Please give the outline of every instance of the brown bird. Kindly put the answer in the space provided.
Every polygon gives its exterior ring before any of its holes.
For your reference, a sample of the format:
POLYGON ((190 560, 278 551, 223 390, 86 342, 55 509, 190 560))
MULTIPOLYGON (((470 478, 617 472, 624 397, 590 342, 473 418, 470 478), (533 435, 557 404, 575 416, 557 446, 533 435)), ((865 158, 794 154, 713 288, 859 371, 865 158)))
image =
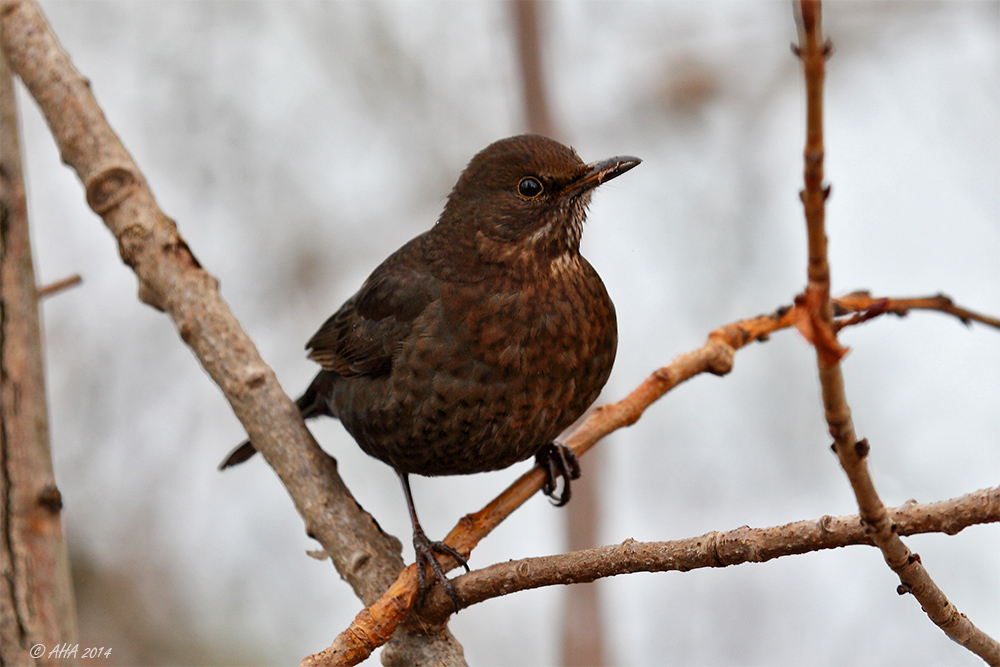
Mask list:
MULTIPOLYGON (((429 541, 419 525, 407 475, 456 475, 502 469, 533 456, 547 472, 545 492, 562 506, 570 499, 570 480, 580 476, 574 453, 554 440, 596 400, 612 369, 617 344, 616 311, 599 275, 580 253, 581 234, 593 188, 639 165, 640 159, 625 155, 585 165, 573 149, 539 135, 521 135, 497 141, 477 154, 459 177, 436 224, 389 256, 305 345, 310 357, 323 368, 297 402, 304 419, 325 415, 338 418, 365 452, 393 467, 401 481, 411 517, 421 592, 426 588, 425 566, 429 566, 459 607, 457 597, 433 552, 449 554, 468 570, 466 560, 446 543, 429 541), (561 495, 556 494, 558 476, 564 479, 561 495)), ((219 467, 225 468, 244 461, 256 452, 249 440, 235 449, 219 467)))

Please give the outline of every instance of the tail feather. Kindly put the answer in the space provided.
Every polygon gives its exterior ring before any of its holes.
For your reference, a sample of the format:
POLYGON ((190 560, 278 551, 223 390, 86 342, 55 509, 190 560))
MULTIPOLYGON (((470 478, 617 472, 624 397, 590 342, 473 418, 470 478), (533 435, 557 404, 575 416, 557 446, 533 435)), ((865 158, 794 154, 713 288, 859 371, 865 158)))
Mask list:
MULTIPOLYGON (((308 419, 323 415, 334 416, 326 398, 329 394, 333 383, 338 376, 332 372, 324 370, 319 372, 305 392, 295 401, 303 419, 308 419)), ((223 470, 241 463, 251 458, 257 451, 249 439, 248 439, 231 451, 219 466, 219 470, 223 470)))
POLYGON ((255 455, 257 451, 248 439, 243 442, 229 453, 223 462, 219 465, 218 469, 223 470, 243 462, 255 455))

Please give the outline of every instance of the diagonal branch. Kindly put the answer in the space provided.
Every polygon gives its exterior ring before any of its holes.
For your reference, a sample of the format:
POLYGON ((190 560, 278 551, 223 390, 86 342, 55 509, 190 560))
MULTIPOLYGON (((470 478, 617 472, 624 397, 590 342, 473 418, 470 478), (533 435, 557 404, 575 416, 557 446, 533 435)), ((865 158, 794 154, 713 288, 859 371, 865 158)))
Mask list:
MULTIPOLYGON (((900 592, 912 592, 928 615, 950 638, 974 652, 992 665, 1000 665, 1000 645, 959 612, 932 580, 917 555, 912 553, 899 538, 897 528, 877 493, 867 465, 868 441, 857 438, 847 399, 840 359, 846 351, 837 341, 830 295, 830 269, 827 256, 827 240, 825 228, 825 203, 831 189, 824 185, 823 104, 823 89, 826 59, 832 54, 832 46, 822 38, 820 4, 818 0, 802 0, 797 6, 796 18, 799 32, 799 45, 793 49, 802 61, 805 76, 807 111, 807 136, 805 148, 804 188, 801 193, 808 233, 808 282, 804 293, 797 300, 804 312, 797 325, 815 347, 826 420, 834 441, 833 448, 856 496, 862 521, 871 528, 872 541, 880 548, 888 566, 901 578, 900 592)), ((940 303, 942 309, 950 309, 951 303, 940 303)))
MULTIPOLYGON (((199 264, 171 220, 160 210, 141 172, 104 117, 85 78, 76 70, 50 30, 37 5, 29 0, 5 0, 2 5, 4 55, 40 106, 65 162, 77 172, 86 189, 88 203, 115 236, 123 260, 138 276, 140 300, 169 314, 179 333, 226 396, 248 433, 288 488, 310 531, 329 553, 359 554, 378 548, 378 558, 370 558, 368 567, 382 567, 391 581, 402 562, 371 519, 358 508, 337 475, 334 462, 320 450, 303 425, 297 411, 219 294, 216 280, 199 264), (324 472, 316 475, 297 475, 302 468, 324 472), (351 541, 333 535, 341 530, 353 535, 351 541)), ((359 579, 347 562, 336 563, 344 577, 359 579)), ((376 596, 380 589, 365 593, 376 596)))
MULTIPOLYGON (((33 0, 0 0, 3 54, 38 104, 58 145, 63 162, 74 169, 85 187, 87 202, 115 236, 122 259, 138 277, 138 295, 141 301, 168 314, 179 334, 226 397, 250 437, 288 491, 311 536, 321 544, 338 571, 365 603, 375 600, 396 577, 403 565, 398 541, 385 534, 353 498, 337 472, 336 461, 321 450, 303 424, 299 412, 219 294, 217 281, 201 266, 171 220, 159 208, 141 171, 108 123, 85 78, 74 67, 33 0)), ((461 648, 445 628, 426 630, 406 625, 399 639, 408 641, 426 662, 462 664, 461 648)))
MULTIPOLYGON (((362 600, 372 602, 396 577, 403 565, 397 541, 384 534, 373 519, 357 504, 337 473, 336 462, 319 448, 303 424, 298 412, 220 295, 214 278, 199 264, 172 221, 159 208, 142 173, 108 123, 84 77, 74 68, 33 0, 1 0, 2 54, 37 102, 58 145, 63 161, 75 170, 84 185, 88 204, 103 220, 116 239, 123 261, 133 269, 139 281, 139 299, 169 315, 181 336, 222 391, 260 452, 279 475, 305 522, 307 533, 322 544, 341 576, 349 582, 362 600)), ((461 649, 441 630, 435 636, 445 641, 423 642, 434 660, 460 655, 461 649)))
POLYGON ((82 277, 78 274, 74 274, 68 277, 40 287, 37 289, 39 299, 57 294, 67 289, 78 285, 82 283, 82 277))
MULTIPOLYGON (((606 435, 618 429, 635 423, 649 406, 679 384, 702 373, 724 375, 731 371, 735 353, 752 342, 768 340, 772 333, 795 326, 805 311, 800 306, 783 306, 773 312, 726 325, 711 332, 702 347, 678 356, 670 364, 655 371, 620 402, 595 407, 564 442, 580 457, 606 435)), ((302 665, 353 665, 368 657, 373 650, 390 639, 399 623, 416 603, 417 586, 415 569, 410 565, 379 599, 360 612, 349 627, 339 635, 330 647, 305 659, 302 665)), ((444 541, 468 557, 474 547, 509 515, 541 488, 545 476, 539 469, 533 467, 481 510, 462 518, 444 541)), ((838 326, 854 326, 889 313, 903 316, 913 309, 935 310, 954 315, 956 308, 946 296, 902 299, 872 297, 866 292, 857 292, 842 299, 832 300, 838 316, 838 326)), ((992 319, 958 307, 961 320, 971 319, 991 323, 992 319)), ((442 558, 442 566, 450 570, 456 564, 442 558)))

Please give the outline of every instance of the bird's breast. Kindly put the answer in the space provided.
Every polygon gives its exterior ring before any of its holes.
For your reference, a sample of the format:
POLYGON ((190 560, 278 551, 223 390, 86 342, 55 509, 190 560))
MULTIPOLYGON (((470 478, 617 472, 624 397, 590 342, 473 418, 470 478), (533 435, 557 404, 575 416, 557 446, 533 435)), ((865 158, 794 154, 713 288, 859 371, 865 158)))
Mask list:
POLYGON ((426 475, 461 474, 500 469, 534 455, 540 447, 553 440, 593 403, 611 372, 617 341, 614 307, 598 275, 583 258, 565 258, 540 267, 538 274, 524 278, 508 275, 469 284, 443 283, 439 297, 423 312, 394 359, 391 374, 378 384, 356 392, 357 409, 341 415, 341 419, 365 450, 402 471, 426 475))
POLYGON ((516 275, 500 277, 485 291, 481 283, 470 287, 462 285, 452 286, 454 293, 442 301, 458 305, 446 318, 458 339, 464 340, 473 357, 501 374, 543 375, 555 372, 570 374, 583 367, 596 355, 613 355, 617 339, 614 307, 599 276, 581 256, 565 253, 542 265, 533 276, 516 275))

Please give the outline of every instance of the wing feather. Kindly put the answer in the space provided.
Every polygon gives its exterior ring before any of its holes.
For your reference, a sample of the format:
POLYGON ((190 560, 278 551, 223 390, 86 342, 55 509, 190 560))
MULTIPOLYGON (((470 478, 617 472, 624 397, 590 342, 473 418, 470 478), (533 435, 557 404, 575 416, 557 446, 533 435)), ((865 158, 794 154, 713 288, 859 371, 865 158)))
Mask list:
POLYGON ((357 293, 323 324, 306 345, 310 357, 325 369, 346 377, 361 375, 379 375, 390 372, 394 355, 411 332, 418 317, 437 296, 437 281, 433 276, 418 268, 419 263, 415 261, 420 249, 420 236, 393 254, 374 271, 357 293))

